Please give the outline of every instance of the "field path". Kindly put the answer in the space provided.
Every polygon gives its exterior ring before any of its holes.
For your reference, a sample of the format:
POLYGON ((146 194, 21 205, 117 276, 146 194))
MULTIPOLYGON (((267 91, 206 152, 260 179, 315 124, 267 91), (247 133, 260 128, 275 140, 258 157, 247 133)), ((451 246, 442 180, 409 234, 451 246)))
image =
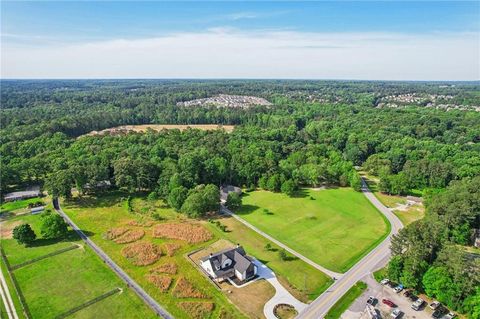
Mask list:
POLYGON ((128 287, 132 288, 135 293, 159 316, 166 319, 171 319, 175 318, 171 315, 159 304, 146 292, 106 254, 103 250, 99 247, 82 232, 78 227, 63 211, 60 206, 58 199, 54 197, 53 201, 53 205, 55 209, 65 220, 87 245, 93 249, 93 250, 104 262, 107 265, 126 283, 128 287))
POLYGON ((337 279, 343 276, 343 274, 332 271, 318 264, 301 254, 282 243, 259 229, 232 212, 222 204, 221 207, 221 212, 225 214, 229 215, 233 217, 248 227, 267 239, 273 242, 293 255, 307 263, 331 277, 337 279))
POLYGON ((302 319, 309 318, 314 319, 323 318, 334 304, 357 282, 365 276, 371 273, 375 270, 382 267, 389 261, 390 251, 391 236, 397 233, 404 226, 397 216, 389 209, 382 204, 369 189, 364 179, 362 177, 362 192, 373 205, 387 218, 391 225, 391 231, 388 237, 380 244, 356 264, 339 279, 333 285, 310 304, 306 309, 299 313, 297 317, 302 319))

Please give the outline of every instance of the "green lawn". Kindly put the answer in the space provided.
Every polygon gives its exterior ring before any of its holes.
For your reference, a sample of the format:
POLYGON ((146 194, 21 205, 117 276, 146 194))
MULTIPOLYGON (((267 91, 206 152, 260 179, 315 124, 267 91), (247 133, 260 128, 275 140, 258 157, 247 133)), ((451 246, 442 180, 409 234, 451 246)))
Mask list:
POLYGON ((186 277, 198 289, 205 293, 210 301, 215 304, 215 308, 210 318, 217 318, 222 309, 232 315, 232 318, 246 318, 234 305, 230 303, 225 295, 214 287, 204 276, 184 255, 209 244, 219 239, 215 238, 208 242, 194 245, 189 245, 184 242, 152 237, 152 229, 148 227, 144 228, 146 234, 140 241, 156 243, 159 247, 168 242, 174 242, 183 246, 171 257, 164 255, 154 264, 147 266, 135 266, 120 253, 125 245, 119 244, 105 238, 104 234, 113 227, 125 226, 128 221, 135 220, 144 221, 151 220, 150 215, 156 213, 163 219, 159 222, 173 220, 181 222, 187 220, 181 215, 176 213, 171 209, 167 207, 160 201, 149 201, 136 196, 132 201, 133 213, 128 212, 126 204, 127 195, 119 192, 106 193, 97 198, 89 197, 63 203, 62 208, 78 226, 88 233, 91 239, 105 251, 115 262, 135 280, 155 299, 163 306, 176 318, 190 318, 191 314, 184 311, 178 303, 182 301, 192 301, 196 299, 179 299, 172 296, 171 292, 176 280, 181 276, 186 277), (146 276, 151 268, 167 262, 174 262, 178 267, 177 275, 170 275, 174 281, 167 292, 162 292, 147 280, 146 276))
POLYGON ((363 256, 377 245, 389 232, 390 226, 382 214, 374 208, 362 193, 356 192, 350 188, 336 188, 338 189, 312 190, 304 190, 296 197, 289 197, 284 194, 265 191, 257 191, 248 193, 243 196, 243 206, 237 213, 244 219, 283 243, 321 265, 334 271, 344 272, 352 266, 363 256))
MULTIPOLYGON (((39 229, 40 225, 40 215, 26 215, 13 218, 3 223, 2 228, 12 223, 29 223, 40 238, 30 247, 24 247, 12 239, 2 239, 2 245, 11 266, 18 264, 36 257, 42 256, 77 243, 82 244, 82 248, 71 250, 67 252, 41 260, 13 271, 33 318, 52 318, 102 294, 117 287, 124 289, 124 293, 103 300, 98 304, 103 304, 102 311, 104 317, 117 318, 155 318, 154 313, 131 291, 123 283, 89 248, 84 246, 75 233, 71 230, 68 240, 58 242, 41 238, 39 229)), ((86 318, 97 317, 97 312, 93 306, 81 310, 77 315, 86 318)), ((20 306, 16 311, 21 311, 20 306)))
POLYGON ((363 292, 368 286, 363 282, 357 282, 353 287, 349 289, 345 295, 332 307, 325 317, 325 319, 338 319, 349 307, 363 292))

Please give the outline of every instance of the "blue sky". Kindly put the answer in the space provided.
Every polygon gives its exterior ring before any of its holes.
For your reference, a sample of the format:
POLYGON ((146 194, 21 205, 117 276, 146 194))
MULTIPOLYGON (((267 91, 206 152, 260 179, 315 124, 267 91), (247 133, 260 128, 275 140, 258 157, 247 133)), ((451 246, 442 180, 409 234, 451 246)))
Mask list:
MULTIPOLYGON (((478 71, 472 73, 478 65, 472 58, 479 49, 480 19, 480 5, 478 1, 401 1, 273 2, 125 2, 76 2, 70 1, 42 2, 18 2, 2 1, 1 33, 2 49, 2 65, 8 70, 1 77, 89 77, 89 73, 78 69, 73 64, 66 69, 62 63, 55 65, 56 54, 61 50, 70 55, 74 47, 85 54, 74 59, 95 59, 95 52, 83 51, 88 49, 106 51, 114 61, 107 56, 98 57, 116 63, 113 69, 105 65, 103 77, 189 77, 188 69, 179 71, 177 76, 170 70, 162 72, 163 64, 148 55, 158 72, 121 72, 119 65, 129 61, 124 59, 115 61, 114 48, 126 49, 141 53, 141 48, 155 50, 167 61, 185 50, 184 41, 189 41, 192 52, 206 49, 205 42, 223 51, 224 61, 211 62, 207 55, 202 58, 182 56, 183 61, 171 61, 175 64, 186 64, 191 71, 191 77, 316 77, 335 77, 335 69, 329 64, 319 68, 317 73, 303 72, 316 60, 313 48, 320 58, 330 57, 332 48, 341 49, 343 59, 361 58, 360 63, 370 65, 376 61, 367 58, 372 46, 391 54, 400 50, 410 51, 419 48, 418 43, 427 45, 419 55, 424 55, 415 65, 420 66, 427 57, 426 49, 433 54, 439 50, 446 50, 445 54, 434 58, 440 65, 450 59, 467 59, 458 71, 471 69, 469 74, 446 72, 443 76, 458 79, 479 79, 478 71), (271 67, 254 72, 238 72, 238 66, 229 73, 228 66, 236 60, 246 68, 258 65, 235 55, 237 44, 255 51, 260 45, 258 56, 276 55, 279 61, 264 61, 271 67), (280 49, 271 47, 277 42, 282 44, 282 48, 288 47, 296 58, 306 55, 305 64, 296 71, 288 68, 283 76, 280 49), (212 72, 196 67, 196 63, 211 64, 212 72), (467 57, 452 48, 460 45, 458 49, 474 51, 467 57), (31 72, 19 66, 26 63, 31 72)), ((427 69, 423 78, 420 73, 383 75, 385 79, 429 79, 442 76, 427 69)), ((358 68, 350 75, 340 68, 338 78, 365 78, 382 77, 381 73, 369 73, 358 68)), ((412 55, 397 56, 397 59, 412 62, 412 55)), ((101 71, 91 72, 91 77, 102 77, 101 71)), ((384 61, 380 58, 378 62, 391 64, 393 60, 384 61)), ((89 61, 78 61, 85 66, 89 61)), ((386 64, 382 68, 395 66, 386 64)))

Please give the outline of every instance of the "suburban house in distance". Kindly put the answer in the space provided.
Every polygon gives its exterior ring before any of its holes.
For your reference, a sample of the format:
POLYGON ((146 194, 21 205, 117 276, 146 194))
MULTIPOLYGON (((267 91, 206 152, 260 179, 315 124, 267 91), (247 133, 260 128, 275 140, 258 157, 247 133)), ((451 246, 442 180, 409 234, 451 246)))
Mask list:
POLYGON ((239 244, 237 247, 223 250, 205 257, 201 259, 201 267, 207 272, 210 277, 219 282, 222 282, 228 279, 236 279, 241 282, 244 282, 254 278, 257 273, 257 267, 254 263, 251 257, 247 256, 243 248, 239 244))
POLYGON ((229 193, 234 192, 240 195, 242 194, 242 189, 239 187, 234 186, 230 185, 225 185, 220 188, 220 198, 222 203, 224 203, 227 199, 229 193))
POLYGON ((4 201, 7 202, 20 200, 38 197, 41 195, 40 188, 40 186, 33 186, 23 191, 8 193, 4 196, 4 201))

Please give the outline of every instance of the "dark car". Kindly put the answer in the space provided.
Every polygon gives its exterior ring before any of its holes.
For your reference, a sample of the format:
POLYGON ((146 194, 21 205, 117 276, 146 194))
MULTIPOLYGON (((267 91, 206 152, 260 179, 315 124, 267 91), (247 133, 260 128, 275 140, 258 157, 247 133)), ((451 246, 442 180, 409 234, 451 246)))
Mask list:
POLYGON ((408 298, 409 297, 413 294, 412 293, 410 290, 406 290, 403 294, 404 296, 408 298))
POLYGON ((408 297, 410 301, 414 302, 419 299, 418 298, 418 297, 412 293, 411 293, 409 297, 408 297))
POLYGON ((367 301, 367 304, 369 304, 373 306, 376 304, 377 300, 375 297, 371 296, 370 295, 367 301))
POLYGON ((382 299, 382 303, 383 303, 393 308, 396 307, 396 304, 391 301, 392 300, 386 299, 382 299))
POLYGON ((442 317, 445 312, 446 311, 442 308, 444 307, 438 307, 432 314, 432 318, 438 319, 442 317))

